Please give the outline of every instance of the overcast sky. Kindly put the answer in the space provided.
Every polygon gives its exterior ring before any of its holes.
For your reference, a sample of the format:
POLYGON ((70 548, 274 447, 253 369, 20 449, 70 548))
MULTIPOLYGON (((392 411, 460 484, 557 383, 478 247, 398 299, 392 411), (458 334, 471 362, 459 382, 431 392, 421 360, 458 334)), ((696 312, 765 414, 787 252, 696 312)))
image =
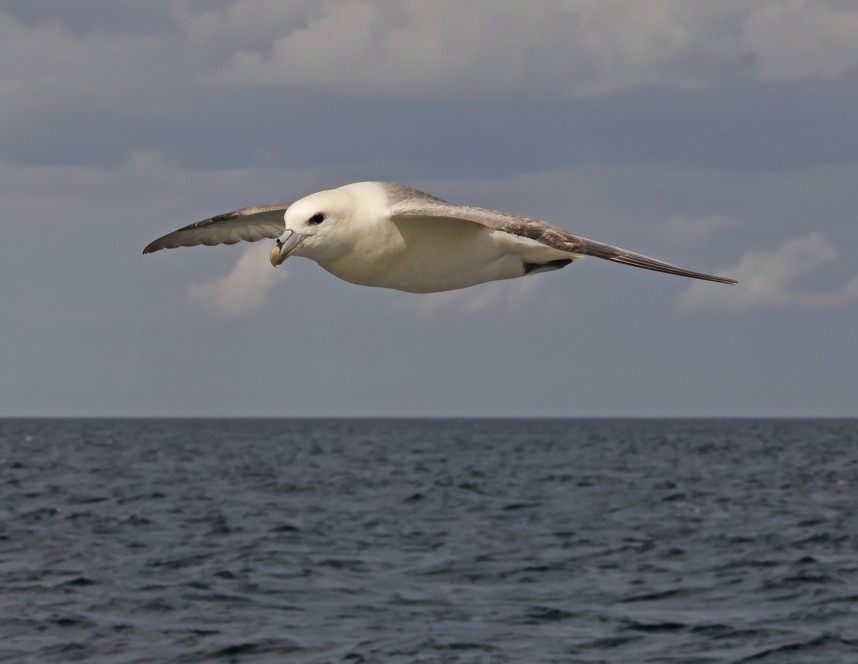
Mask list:
POLYGON ((853 0, 432 0, 224 0, 218 1, 0 0, 0 416, 248 415, 285 416, 855 416, 858 406, 858 6, 853 0), (450 200, 539 217, 581 234, 689 267, 740 279, 739 287, 700 283, 590 259, 556 272, 439 295, 415 295, 347 285, 306 259, 292 258, 275 271, 267 261, 268 243, 141 253, 148 241, 187 223, 253 203, 293 200, 317 190, 370 178, 403 182, 450 200))

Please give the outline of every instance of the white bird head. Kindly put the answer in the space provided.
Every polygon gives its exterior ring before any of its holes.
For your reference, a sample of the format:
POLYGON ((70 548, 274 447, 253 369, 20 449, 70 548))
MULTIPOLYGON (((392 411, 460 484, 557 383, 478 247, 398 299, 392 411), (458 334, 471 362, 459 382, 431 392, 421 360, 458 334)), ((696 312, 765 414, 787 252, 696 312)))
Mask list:
POLYGON ((351 221, 359 210, 352 194, 342 189, 333 189, 312 194, 293 203, 284 213, 285 231, 277 241, 277 246, 271 250, 269 257, 273 266, 280 265, 289 255, 304 256, 322 263, 334 260, 354 247, 356 234, 360 232, 351 221))

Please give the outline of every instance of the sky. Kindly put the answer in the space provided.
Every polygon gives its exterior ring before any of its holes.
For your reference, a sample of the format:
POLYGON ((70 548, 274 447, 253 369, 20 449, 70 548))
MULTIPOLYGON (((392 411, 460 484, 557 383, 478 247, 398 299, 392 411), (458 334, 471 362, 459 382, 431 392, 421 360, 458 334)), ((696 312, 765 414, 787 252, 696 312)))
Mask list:
POLYGON ((858 6, 853 0, 529 0, 353 0, 75 1, 0 1, 0 416, 451 416, 658 417, 855 416, 858 412, 858 6), (576 233, 694 269, 740 279, 737 287, 691 281, 589 258, 552 273, 441 294, 419 295, 359 287, 338 280, 307 259, 292 258, 275 271, 266 260, 270 242, 141 253, 147 242, 188 223, 251 204, 294 200, 312 192, 362 180, 400 181, 448 200, 542 218, 576 233))

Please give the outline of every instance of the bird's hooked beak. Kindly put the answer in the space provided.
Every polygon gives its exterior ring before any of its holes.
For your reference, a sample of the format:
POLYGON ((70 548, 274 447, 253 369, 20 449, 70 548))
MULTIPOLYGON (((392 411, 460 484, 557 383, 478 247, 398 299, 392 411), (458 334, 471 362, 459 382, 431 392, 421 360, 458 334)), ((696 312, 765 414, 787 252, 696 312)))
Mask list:
POLYGON ((286 259, 303 241, 307 236, 288 229, 287 229, 281 237, 276 240, 276 245, 270 252, 269 257, 271 264, 275 267, 283 263, 286 259))

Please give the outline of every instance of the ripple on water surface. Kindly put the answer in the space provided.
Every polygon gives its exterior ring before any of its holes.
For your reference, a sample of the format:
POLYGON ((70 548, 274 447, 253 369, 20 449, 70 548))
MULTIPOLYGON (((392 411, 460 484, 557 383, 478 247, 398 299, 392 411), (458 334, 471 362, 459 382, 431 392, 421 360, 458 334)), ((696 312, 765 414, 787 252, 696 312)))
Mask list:
POLYGON ((805 420, 1 420, 0 425, 0 606, 0 660, 12 662, 505 662, 855 662, 858 635, 858 420, 805 420))

